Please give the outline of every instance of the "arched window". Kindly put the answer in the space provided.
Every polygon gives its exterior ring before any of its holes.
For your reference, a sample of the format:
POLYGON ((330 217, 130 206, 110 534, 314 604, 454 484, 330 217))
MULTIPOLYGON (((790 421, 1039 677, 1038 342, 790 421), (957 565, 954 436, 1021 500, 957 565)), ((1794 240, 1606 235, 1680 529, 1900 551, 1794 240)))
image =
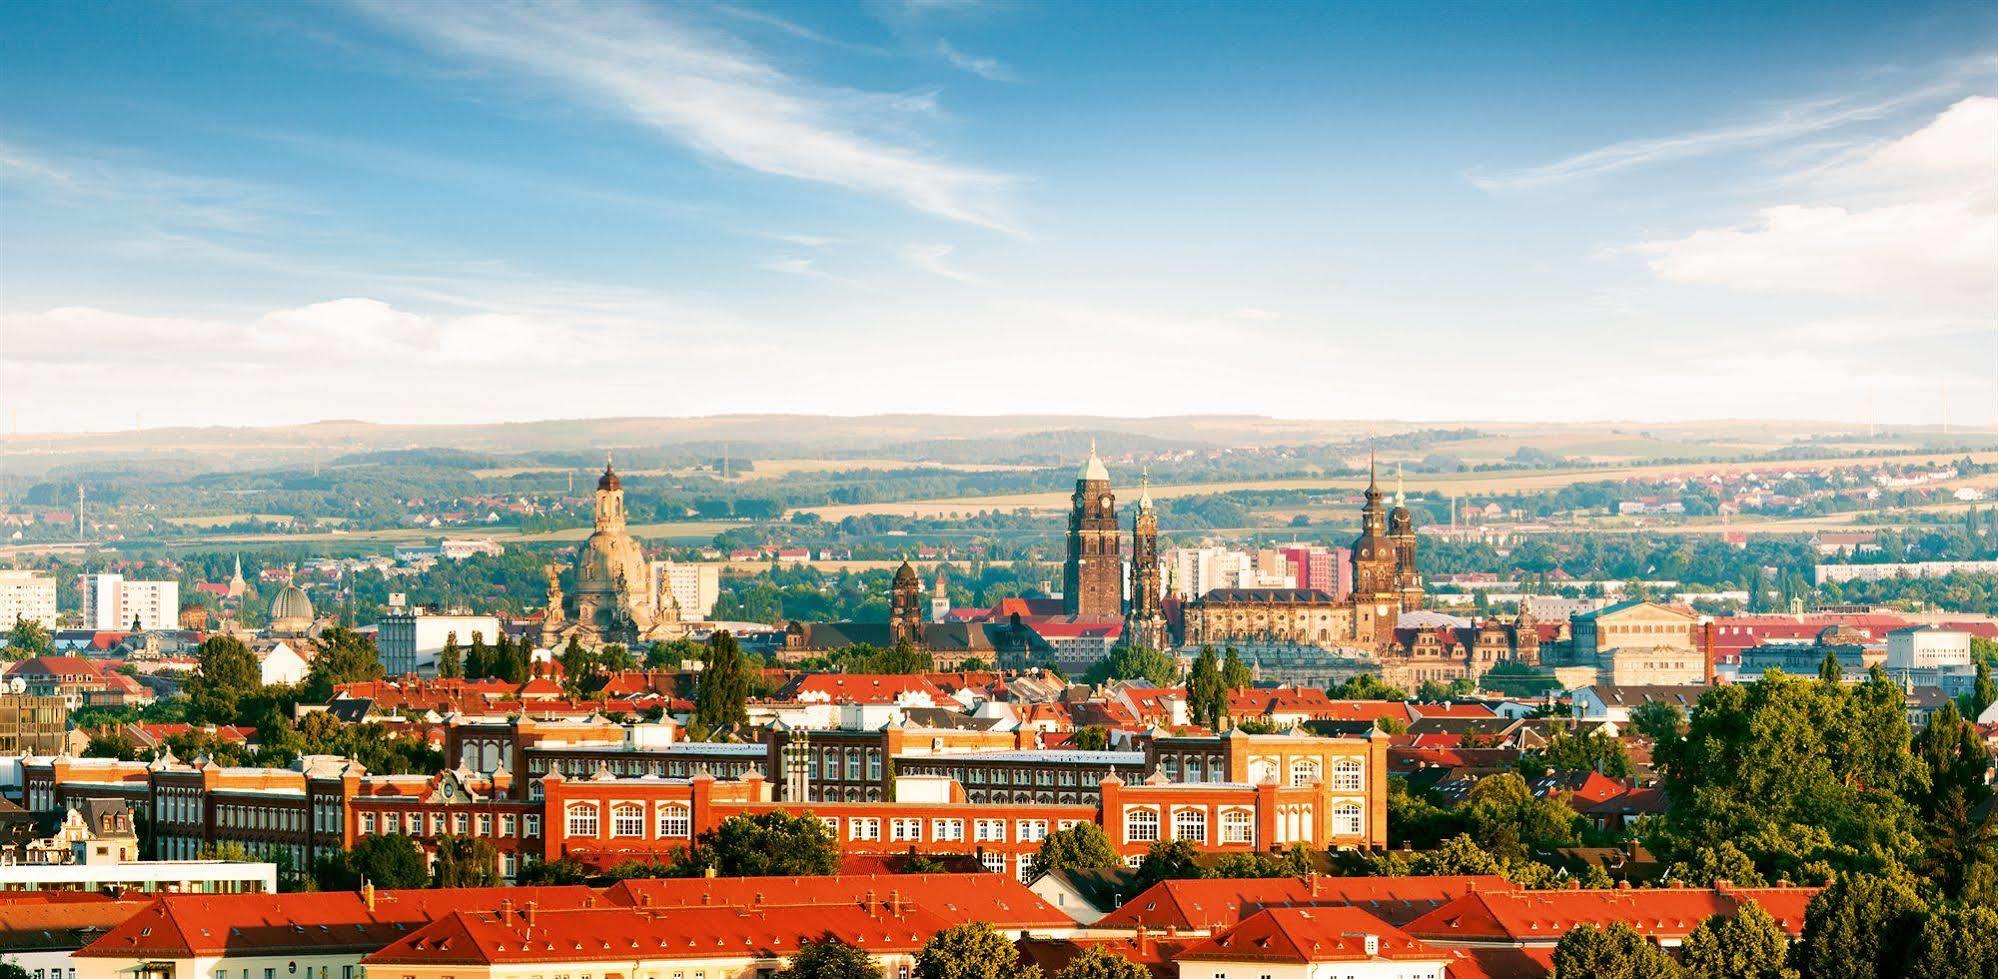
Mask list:
POLYGON ((643 837, 645 832, 644 807, 636 804, 621 804, 612 809, 612 836, 617 837, 643 837))
POLYGON ((685 838, 690 836, 691 824, 690 812, 686 807, 674 805, 660 807, 659 812, 658 836, 662 838, 685 838))
POLYGON ((1359 805, 1351 803, 1342 803, 1335 806, 1332 812, 1332 833, 1336 836, 1360 836, 1364 831, 1362 809, 1359 805))
POLYGON ((1200 782, 1205 780, 1202 757, 1198 756, 1190 756, 1186 759, 1185 774, 1185 782, 1200 782))
POLYGON ((1160 819, 1157 810, 1141 808, 1128 809, 1125 816, 1125 838, 1127 842, 1153 842, 1160 840, 1160 819))
POLYGON ((1200 843, 1205 843, 1207 836, 1207 818, 1204 810, 1196 809, 1183 809, 1176 812, 1173 817, 1174 835, 1176 839, 1200 843))
POLYGON ((845 781, 858 781, 862 780, 861 757, 860 749, 848 748, 845 755, 845 781))
POLYGON ((1224 812, 1221 817, 1222 843, 1254 844, 1254 816, 1249 810, 1233 809, 1224 812))
POLYGON ((587 804, 575 804, 567 808, 566 815, 566 835, 570 837, 595 838, 599 832, 599 818, 597 806, 587 804))
POLYGON ((1363 765, 1359 760, 1343 759, 1334 763, 1332 767, 1332 788, 1336 791, 1361 791, 1363 787, 1363 765))
POLYGON ((1319 775, 1319 767, 1317 761, 1307 758, 1301 758, 1293 761, 1290 767, 1290 785, 1295 786, 1304 786, 1317 779, 1319 775))

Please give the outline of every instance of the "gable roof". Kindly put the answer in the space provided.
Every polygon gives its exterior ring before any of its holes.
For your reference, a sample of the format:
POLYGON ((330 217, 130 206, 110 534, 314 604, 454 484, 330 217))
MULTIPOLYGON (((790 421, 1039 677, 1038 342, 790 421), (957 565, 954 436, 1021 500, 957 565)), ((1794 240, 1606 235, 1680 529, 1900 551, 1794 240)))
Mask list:
POLYGON ((576 887, 458 888, 375 892, 372 907, 361 892, 264 894, 164 895, 77 953, 87 957, 184 957, 372 951, 416 931, 427 922, 462 909, 495 906, 500 900, 535 901, 550 907, 576 907, 604 901, 592 888, 576 887))
POLYGON ((1265 910, 1216 936, 1185 949, 1178 956, 1179 962, 1207 960, 1300 963, 1370 961, 1377 958, 1398 961, 1448 960, 1449 954, 1425 945, 1403 931, 1355 907, 1335 906, 1265 910), (1368 950, 1369 938, 1376 948, 1368 950))
POLYGON ((921 907, 845 904, 814 908, 808 916, 774 908, 720 907, 676 908, 669 913, 626 907, 578 910, 456 912, 386 946, 364 959, 364 964, 468 964, 699 958, 778 959, 794 954, 802 943, 831 937, 871 953, 916 951, 950 923, 921 907))
POLYGON ((1724 888, 1626 888, 1612 889, 1473 891, 1405 926, 1416 937, 1444 942, 1503 941, 1524 944, 1555 944, 1573 928, 1585 924, 1600 927, 1622 922, 1648 938, 1683 938, 1714 914, 1734 915, 1748 901, 1762 905, 1793 938, 1802 933, 1805 905, 1822 889, 1805 887, 1740 889, 1724 888))
POLYGON ((1479 888, 1504 890, 1511 886, 1502 876, 1463 876, 1417 877, 1340 877, 1174 880, 1157 883, 1096 923, 1101 928, 1177 929, 1183 931, 1210 931, 1230 927, 1267 908, 1352 905, 1392 923, 1408 922, 1479 888))
POLYGON ((979 920, 1001 928, 1072 927, 1074 921, 1010 876, 985 873, 965 874, 843 875, 820 877, 772 877, 635 879, 618 882, 604 893, 611 902, 635 907, 678 908, 707 906, 820 908, 839 905, 901 900, 911 902, 952 925, 979 920))

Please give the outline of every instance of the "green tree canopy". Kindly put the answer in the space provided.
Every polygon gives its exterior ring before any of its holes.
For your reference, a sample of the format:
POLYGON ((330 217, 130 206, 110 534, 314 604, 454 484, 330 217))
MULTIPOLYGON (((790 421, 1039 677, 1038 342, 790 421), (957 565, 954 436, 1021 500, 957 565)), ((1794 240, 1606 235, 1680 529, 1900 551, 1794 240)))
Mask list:
POLYGON ((1254 683, 1254 674, 1252 668, 1243 661, 1238 650, 1231 646, 1226 648, 1221 669, 1223 683, 1228 691, 1245 690, 1251 688, 1254 683))
POLYGON ((1196 861, 1198 850, 1187 840, 1153 841, 1139 865, 1133 885, 1136 891, 1141 892, 1162 881, 1180 879, 1196 879, 1205 875, 1196 861))
POLYGON ((1928 916, 1912 944, 1904 974, 1907 979, 1998 979, 1998 912, 1987 906, 1937 909, 1928 916))
POLYGON ((1120 955, 1107 951, 1100 945, 1091 945, 1086 948, 1082 954, 1075 957, 1058 973, 1056 979, 1150 979, 1151 974, 1147 968, 1120 955))
POLYGON ((916 971, 920 979, 1042 979, 1039 969, 1021 961, 1012 943, 986 923, 970 922, 937 932, 916 956, 916 971))
POLYGON ((809 811, 798 816, 778 810, 759 814, 731 816, 715 828, 702 832, 678 861, 684 876, 696 876, 710 869, 722 876, 824 876, 837 873, 840 865, 840 849, 831 829, 809 811))
POLYGON ((1555 946, 1553 979, 1675 979, 1685 974, 1667 952, 1624 923, 1616 922, 1605 929, 1586 924, 1574 928, 1555 946))
POLYGON ((1794 952, 1796 964, 1807 977, 1886 976, 1898 974, 1919 929, 1926 906, 1907 881, 1869 874, 1843 874, 1807 905, 1803 935, 1794 952))
POLYGON ((1788 967, 1789 938, 1777 921, 1757 903, 1747 903, 1734 915, 1713 915, 1686 937, 1680 956, 1690 979, 1797 979, 1798 973, 1788 967))
POLYGON ((1186 683, 1189 713, 1192 723, 1214 730, 1219 730, 1227 713, 1227 694, 1216 653, 1212 645, 1203 645, 1195 659, 1186 683))
POLYGON ((1352 700, 1380 700, 1403 701, 1409 699, 1406 691, 1386 684, 1377 676, 1372 674, 1357 674, 1327 692, 1333 699, 1352 700))
POLYGON ((1180 661, 1170 653, 1143 646, 1121 645, 1114 648, 1109 655, 1098 661, 1085 674, 1085 681, 1094 684, 1111 680, 1146 681, 1158 687, 1171 686, 1179 681, 1181 673, 1180 661))
POLYGON ((783 970, 777 973, 778 979, 882 979, 883 973, 868 953, 828 935, 823 940, 802 942, 783 970))
POLYGON ((304 685, 304 695, 310 702, 323 703, 330 698, 335 687, 342 684, 380 679, 384 673, 374 642, 367 636, 342 626, 326 629, 316 640, 317 650, 304 685))
POLYGON ((725 732, 747 723, 746 701, 749 689, 748 667, 736 639, 726 629, 714 633, 709 640, 697 688, 695 718, 700 725, 711 732, 725 732))
POLYGON ((446 835, 437 841, 434 886, 441 888, 468 887, 500 887, 499 853, 492 843, 483 838, 446 835))
POLYGON ((1104 831, 1095 822, 1079 822, 1073 826, 1050 833, 1043 841, 1032 862, 1031 877, 1037 878, 1055 870, 1101 869, 1121 866, 1121 862, 1104 831))
POLYGON ((199 664, 195 673, 187 678, 186 688, 190 701, 190 715, 201 723, 227 724, 236 722, 241 703, 261 691, 261 671, 255 656, 240 640, 230 635, 213 635, 201 644, 197 653, 199 664))
POLYGON ((51 634, 39 621, 17 616, 9 632, 4 658, 8 660, 21 660, 51 655, 54 649, 51 634))
POLYGON ((372 835, 359 840, 345 856, 342 870, 331 880, 321 877, 321 890, 348 890, 367 882, 380 889, 413 889, 425 887, 430 881, 421 847, 407 837, 398 835, 372 835))

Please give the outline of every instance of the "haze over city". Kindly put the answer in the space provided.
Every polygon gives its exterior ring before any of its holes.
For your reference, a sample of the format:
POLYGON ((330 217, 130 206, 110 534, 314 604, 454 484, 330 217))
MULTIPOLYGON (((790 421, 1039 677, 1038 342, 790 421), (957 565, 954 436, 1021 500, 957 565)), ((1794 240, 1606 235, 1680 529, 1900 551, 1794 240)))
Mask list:
POLYGON ((1621 4, 1596 10, 1514 5, 1189 6, 887 1, 857 4, 11 4, 0 15, 0 372, 9 432, 349 420, 419 423, 742 413, 1243 413, 1283 417, 1525 420, 1802 418, 1899 425, 1990 424, 1998 413, 1998 11, 1983 4, 1621 4))

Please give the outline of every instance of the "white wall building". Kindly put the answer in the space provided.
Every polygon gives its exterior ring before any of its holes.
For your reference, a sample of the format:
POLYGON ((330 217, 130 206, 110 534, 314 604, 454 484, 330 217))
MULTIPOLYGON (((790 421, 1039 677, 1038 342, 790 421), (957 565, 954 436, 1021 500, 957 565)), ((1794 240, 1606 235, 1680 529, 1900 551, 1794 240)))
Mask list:
POLYGON ((53 576, 29 570, 0 569, 0 629, 11 629, 16 621, 36 622, 51 630, 57 625, 56 583, 53 576))
POLYGON ((1888 633, 1885 667, 1890 671, 1942 668, 1967 668, 1971 666, 1970 633, 1926 625, 1903 628, 1888 633))
POLYGON ((146 581, 128 580, 117 574, 79 575, 79 586, 82 596, 84 627, 97 630, 118 631, 131 628, 135 618, 142 630, 178 628, 179 612, 179 584, 175 581, 146 581))
POLYGON ((718 600, 720 565, 713 563, 691 563, 668 561, 652 561, 649 566, 648 590, 664 605, 669 598, 679 606, 681 620, 686 621, 707 621, 718 600))
POLYGON ((453 637, 461 651, 471 645, 475 635, 488 644, 501 635, 501 624, 496 617, 488 615, 430 613, 419 609, 385 616, 377 623, 376 645, 385 673, 392 677, 410 674, 435 675, 437 655, 453 637))

